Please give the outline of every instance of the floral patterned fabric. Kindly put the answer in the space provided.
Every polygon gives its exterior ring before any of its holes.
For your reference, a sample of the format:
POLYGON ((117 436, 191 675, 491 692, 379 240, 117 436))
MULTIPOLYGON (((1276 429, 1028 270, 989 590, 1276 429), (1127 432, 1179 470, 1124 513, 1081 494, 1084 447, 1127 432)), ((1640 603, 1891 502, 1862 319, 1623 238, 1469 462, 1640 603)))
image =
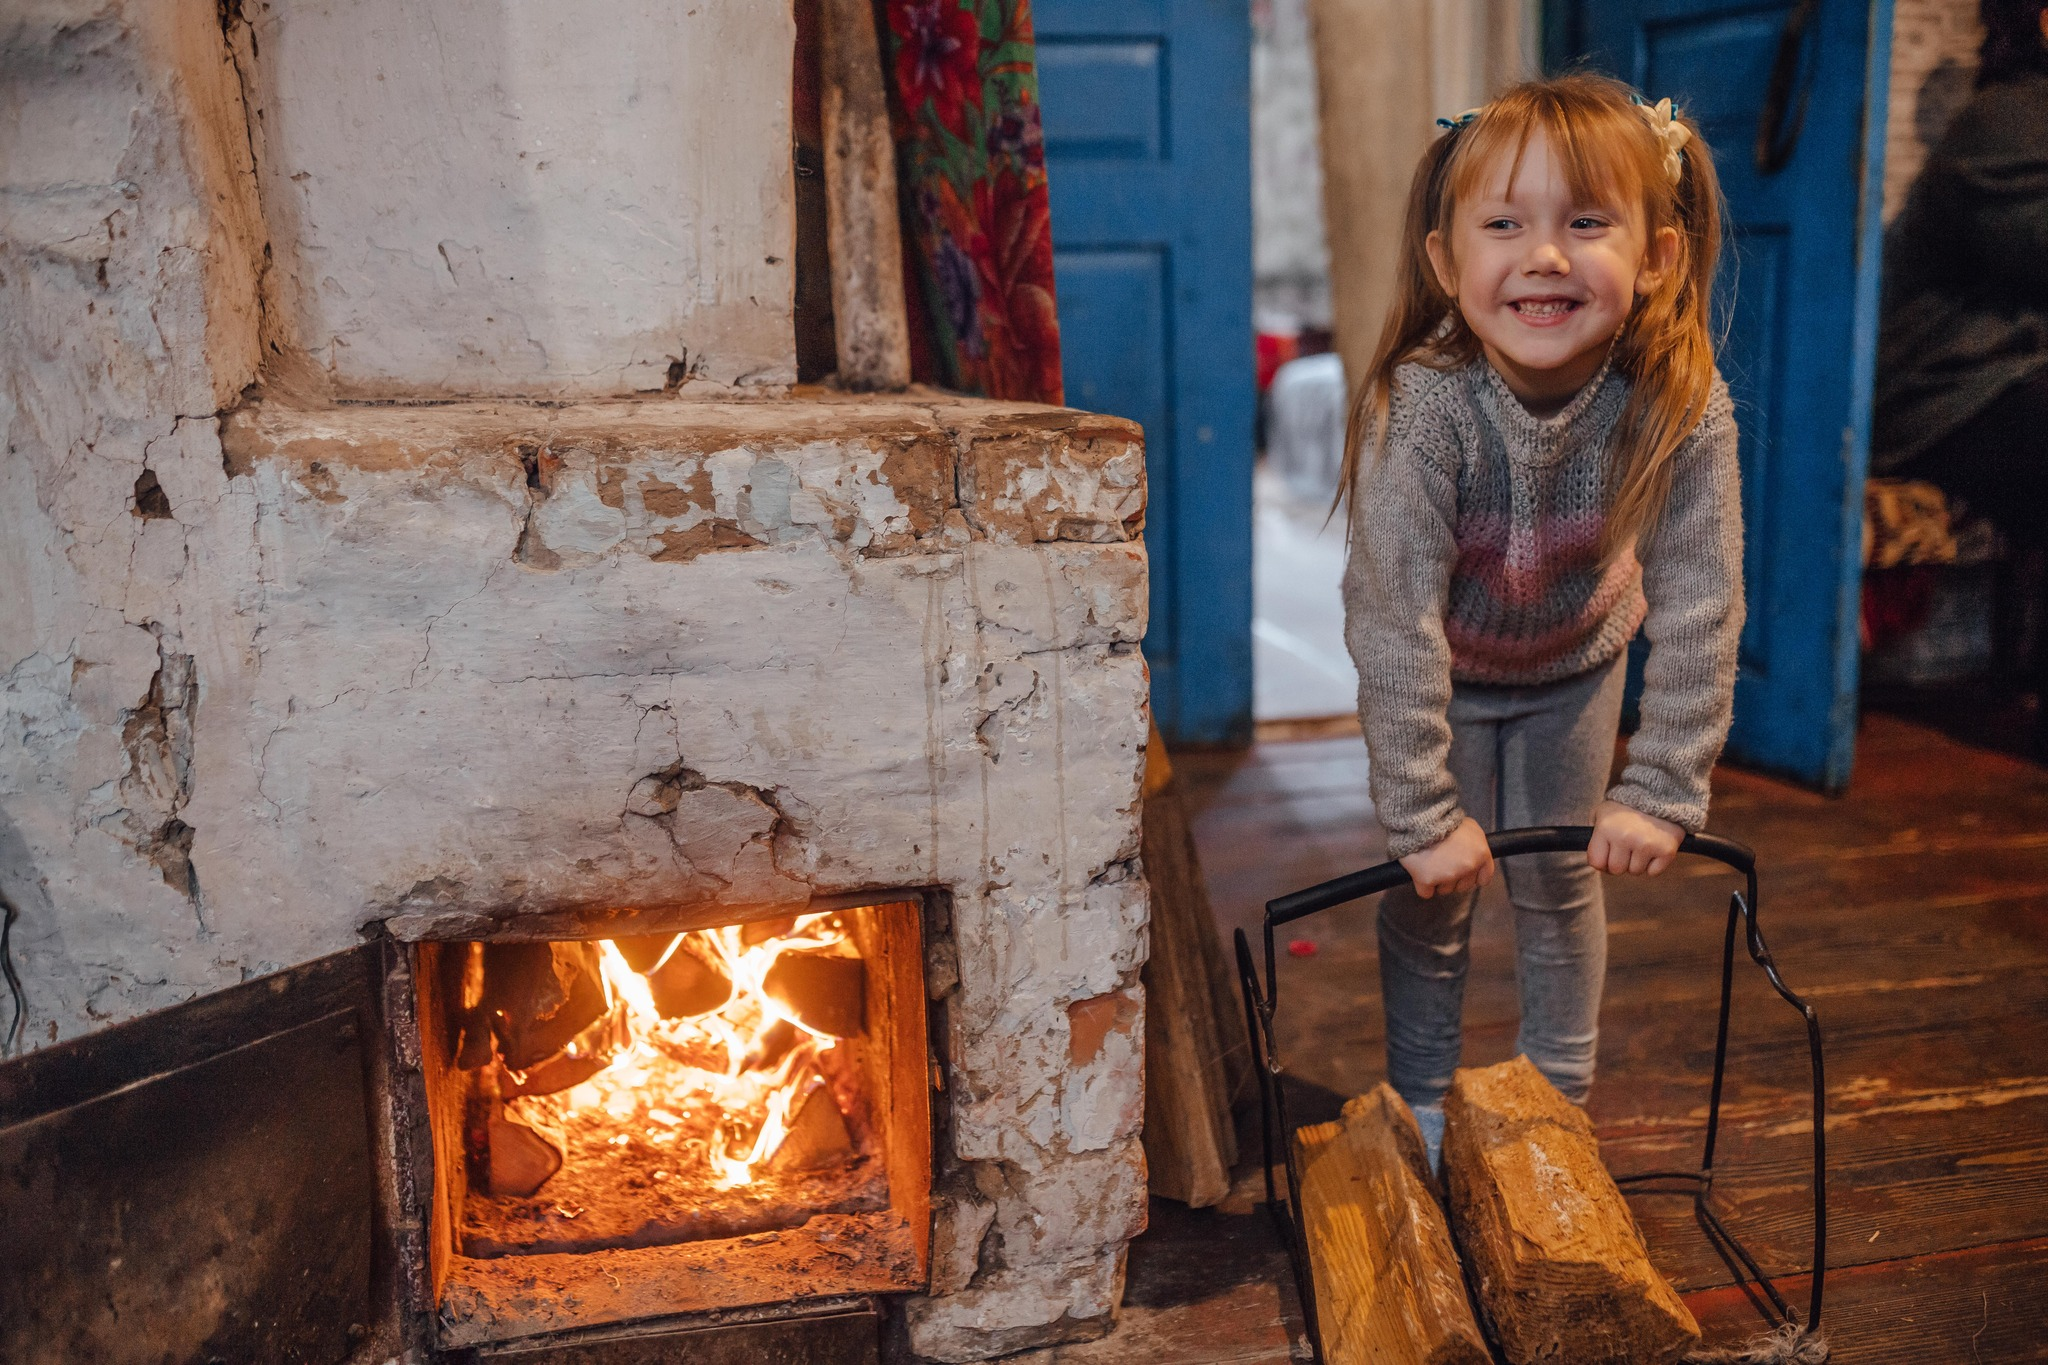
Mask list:
POLYGON ((907 252, 921 288, 923 338, 921 375, 957 390, 992 397, 1061 403, 1063 396, 1048 195, 1039 106, 1030 0, 882 0, 887 22, 890 76, 896 103, 907 252))

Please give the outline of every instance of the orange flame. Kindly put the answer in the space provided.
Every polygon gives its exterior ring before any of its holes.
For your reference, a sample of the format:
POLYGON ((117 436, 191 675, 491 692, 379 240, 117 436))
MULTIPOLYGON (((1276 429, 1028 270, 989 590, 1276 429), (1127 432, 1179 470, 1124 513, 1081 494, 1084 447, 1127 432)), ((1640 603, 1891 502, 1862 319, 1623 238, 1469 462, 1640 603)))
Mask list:
POLYGON ((675 1142, 686 1115, 705 1109, 715 1117, 703 1156, 719 1189, 747 1185, 786 1140, 799 1102, 818 1083, 817 1058, 834 1047, 834 1038, 810 1028, 767 994, 765 980, 776 959, 788 949, 819 949, 845 939, 846 931, 835 915, 822 913, 800 916, 789 933, 748 946, 738 926, 678 936, 651 971, 659 971, 687 938, 734 981, 732 997, 718 1011, 694 1017, 663 1019, 647 976, 635 971, 612 940, 600 942, 601 978, 609 1007, 622 1008, 629 1040, 604 1069, 555 1098, 566 1112, 596 1108, 623 1123, 635 1122, 650 1143, 675 1142), (771 1028, 784 1021, 796 1028, 798 1040, 773 1066, 761 1066, 758 1052, 771 1028))

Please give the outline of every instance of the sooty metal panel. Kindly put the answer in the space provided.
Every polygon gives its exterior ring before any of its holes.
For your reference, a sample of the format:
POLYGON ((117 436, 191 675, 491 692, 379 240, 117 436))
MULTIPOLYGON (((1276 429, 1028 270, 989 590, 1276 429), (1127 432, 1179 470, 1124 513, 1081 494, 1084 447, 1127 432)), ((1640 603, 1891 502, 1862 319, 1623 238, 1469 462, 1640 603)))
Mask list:
POLYGON ((371 1291, 375 1192, 361 1027, 357 1013, 343 1010, 181 1068, 0 1128, 0 1359, 14 1365, 161 1365, 165 1362, 261 1362, 265 1365, 330 1365, 347 1359, 375 1322, 371 1291))

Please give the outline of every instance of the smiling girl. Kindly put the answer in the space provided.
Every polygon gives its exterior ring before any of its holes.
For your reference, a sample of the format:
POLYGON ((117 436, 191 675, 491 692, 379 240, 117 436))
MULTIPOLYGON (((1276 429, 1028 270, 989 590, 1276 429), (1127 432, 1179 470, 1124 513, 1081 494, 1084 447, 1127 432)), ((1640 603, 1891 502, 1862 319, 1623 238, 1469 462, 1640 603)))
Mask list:
POLYGON ((1706 819, 1709 775, 1727 733, 1743 607, 1736 429, 1727 388, 1714 367, 1708 302, 1720 241, 1721 202, 1712 163, 1694 125, 1603 77, 1575 75, 1518 86, 1458 121, 1427 151, 1411 188, 1397 298, 1353 414, 1342 486, 1350 501, 1350 551, 1344 590, 1376 811, 1413 883, 1384 897, 1378 923, 1390 1081, 1416 1111, 1435 1158, 1442 1130, 1441 1101, 1459 1059, 1461 1007, 1473 902, 1494 871, 1486 830, 1529 825, 1592 824, 1589 853, 1524 858, 1508 865, 1522 1010, 1518 1047, 1566 1096, 1583 1103, 1592 1082, 1607 942, 1599 872, 1658 874, 1706 819), (1641 627, 1650 642, 1638 726, 1618 783, 1608 788, 1629 642, 1641 627))

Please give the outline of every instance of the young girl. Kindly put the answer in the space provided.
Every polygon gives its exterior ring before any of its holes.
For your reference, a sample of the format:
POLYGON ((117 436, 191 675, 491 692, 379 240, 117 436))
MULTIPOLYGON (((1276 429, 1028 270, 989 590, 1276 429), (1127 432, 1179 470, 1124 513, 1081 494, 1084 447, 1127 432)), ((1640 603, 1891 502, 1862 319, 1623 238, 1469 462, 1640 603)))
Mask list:
POLYGON ((1390 1081, 1416 1111, 1435 1159, 1443 1129, 1441 1103, 1460 1055, 1460 1020, 1473 902, 1494 871, 1486 830, 1533 825, 1592 824, 1589 853, 1519 858, 1505 866, 1515 917, 1522 1021, 1518 1047, 1566 1096, 1583 1103, 1593 1077, 1606 945, 1599 872, 1658 874, 1707 815, 1709 773, 1727 733, 1743 607, 1736 429, 1727 389, 1714 367, 1709 309, 1722 212, 1715 172, 1695 126, 1603 77, 1576 75, 1521 85, 1449 126, 1417 168, 1407 216, 1398 297, 1354 411, 1342 485, 1351 501, 1346 635, 1357 666, 1373 801, 1413 885, 1385 896, 1378 922, 1390 1081), (1640 626, 1650 641, 1638 727, 1619 784, 1607 789, 1629 642, 1640 626))

